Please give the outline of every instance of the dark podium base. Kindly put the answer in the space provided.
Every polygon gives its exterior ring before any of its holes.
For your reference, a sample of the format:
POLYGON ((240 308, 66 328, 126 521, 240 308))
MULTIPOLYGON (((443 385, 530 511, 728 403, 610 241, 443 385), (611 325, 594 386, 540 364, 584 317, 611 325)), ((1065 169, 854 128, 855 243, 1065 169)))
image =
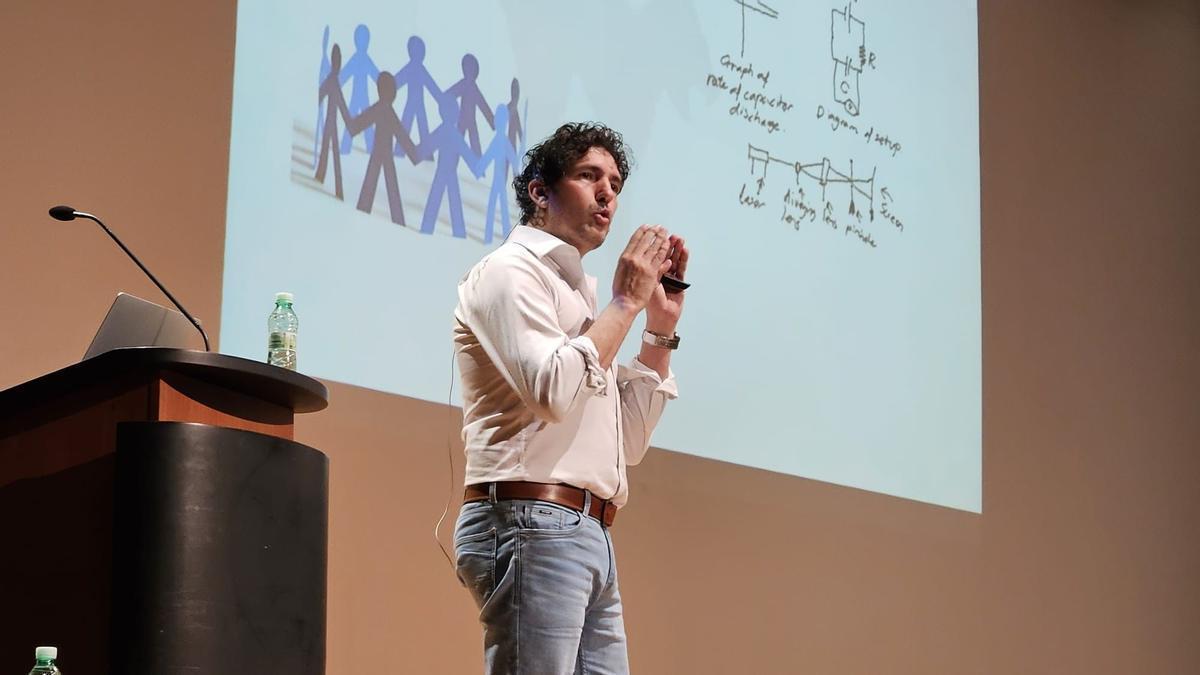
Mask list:
POLYGON ((5 673, 28 673, 33 664, 33 649, 40 644, 60 646, 60 664, 65 673, 108 673, 109 638, 114 455, 108 455, 47 476, 28 478, 0 486, 0 666, 5 673))
POLYGON ((324 674, 328 459, 316 450, 288 440, 251 432, 191 423, 127 422, 118 425, 114 496, 113 577, 110 672, 173 674, 262 672, 313 675, 324 674))
POLYGON ((71 675, 140 673, 204 675, 257 672, 320 675, 324 672, 328 459, 315 449, 292 442, 295 414, 325 409, 328 397, 324 384, 298 373, 219 353, 148 347, 113 350, 0 392, 0 644, 0 673, 28 672, 35 645, 56 645, 63 670, 71 675))

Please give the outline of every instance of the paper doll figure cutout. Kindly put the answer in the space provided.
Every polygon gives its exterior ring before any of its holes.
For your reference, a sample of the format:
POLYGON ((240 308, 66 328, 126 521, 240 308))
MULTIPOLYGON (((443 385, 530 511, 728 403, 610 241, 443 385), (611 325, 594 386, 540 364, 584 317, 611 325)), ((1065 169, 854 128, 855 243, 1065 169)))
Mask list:
POLYGON ((458 108, 454 97, 444 96, 439 102, 439 112, 442 122, 418 147, 417 154, 422 160, 437 155, 437 165, 422 220, 421 233, 431 234, 434 230, 438 213, 444 197, 448 203, 453 236, 460 238, 466 238, 457 168, 460 162, 464 162, 478 175, 479 156, 465 142, 455 122, 458 118, 458 108))
POLYGON ((499 104, 495 112, 496 133, 476 167, 476 174, 482 177, 486 172, 488 165, 493 167, 493 179, 487 206, 483 242, 489 245, 493 239, 493 227, 496 205, 500 204, 503 236, 507 236, 511 228, 508 205, 508 178, 510 168, 517 166, 518 158, 515 150, 507 135, 508 125, 510 118, 506 104, 499 104))
POLYGON ((334 171, 335 193, 338 200, 343 199, 343 192, 340 159, 340 154, 336 145, 338 134, 337 120, 339 115, 348 123, 350 118, 339 80, 341 61, 340 47, 334 43, 330 56, 330 72, 319 88, 318 105, 325 101, 325 113, 320 132, 321 144, 315 177, 316 181, 323 185, 329 159, 332 155, 334 171))
POLYGON ((458 114, 458 129, 460 133, 466 133, 470 143, 470 148, 477 156, 480 152, 479 132, 476 122, 476 110, 481 112, 490 126, 494 129, 495 125, 492 113, 476 82, 479 72, 479 63, 475 56, 468 53, 462 59, 461 63, 463 78, 446 90, 446 97, 457 100, 458 114))
MULTIPOLYGON (((419 143, 428 136, 429 131, 426 113, 424 92, 428 91, 435 101, 442 97, 442 92, 424 65, 425 45, 421 37, 413 36, 409 39, 407 47, 410 61, 395 74, 397 90, 407 86, 405 103, 401 117, 401 122, 405 127, 416 134, 414 140, 419 143)), ((396 148, 396 154, 400 155, 401 149, 396 148)))
POLYGON ((403 209, 398 184, 393 146, 401 147, 413 163, 417 164, 417 153, 407 131, 401 123, 392 105, 396 95, 396 84, 393 76, 385 71, 379 73, 376 80, 378 99, 359 116, 351 118, 347 123, 347 132, 355 136, 366 130, 374 130, 376 143, 373 144, 357 205, 358 210, 370 213, 381 171, 388 197, 391 221, 399 225, 405 226, 403 209))
MULTIPOLYGON (((355 51, 347 61, 338 82, 342 85, 351 80, 351 95, 348 106, 351 115, 356 116, 369 106, 369 80, 373 81, 377 79, 379 70, 367 52, 370 40, 370 31, 366 25, 361 24, 356 27, 354 36, 355 51)), ((348 132, 343 135, 341 146, 341 155, 349 154, 351 147, 351 136, 348 132)), ((373 146, 374 130, 368 130, 365 137, 367 151, 370 152, 373 146)))
MULTIPOLYGON (((330 60, 328 53, 330 30, 329 26, 325 26, 323 34, 321 62, 317 84, 318 89, 327 77, 331 68, 330 60)), ((317 160, 324 120, 324 109, 319 101, 317 108, 317 119, 314 129, 313 153, 312 168, 316 167, 317 160)))
MULTIPOLYGON (((522 124, 522 119, 518 111, 518 105, 520 90, 519 79, 513 78, 511 85, 511 98, 507 105, 508 117, 509 119, 507 132, 509 141, 514 150, 523 148, 525 140, 525 130, 522 124)), ((500 129, 501 124, 498 120, 495 128, 500 129)))

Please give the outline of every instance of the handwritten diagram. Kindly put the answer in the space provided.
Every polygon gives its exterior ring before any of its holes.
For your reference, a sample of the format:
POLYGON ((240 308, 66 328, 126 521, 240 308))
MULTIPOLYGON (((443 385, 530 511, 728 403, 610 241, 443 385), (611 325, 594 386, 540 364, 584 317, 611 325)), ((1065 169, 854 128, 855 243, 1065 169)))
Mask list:
POLYGON ((776 157, 772 157, 768 150, 748 144, 747 157, 750 161, 750 173, 757 176, 758 193, 764 188, 769 164, 780 164, 793 170, 796 186, 800 185, 802 176, 816 182, 821 190, 821 200, 828 202, 827 191, 831 185, 845 185, 848 190, 848 212, 860 220, 862 216, 861 208, 855 200, 856 196, 866 202, 868 219, 873 222, 875 214, 874 204, 876 167, 872 168, 869 176, 855 176, 853 159, 849 160, 849 168, 846 173, 835 168, 828 157, 822 157, 820 161, 808 163, 797 161, 789 161, 776 157))
POLYGON ((849 4, 841 9, 833 9, 831 13, 831 56, 834 62, 833 82, 834 100, 842 105, 846 112, 853 116, 857 116, 861 109, 859 83, 864 67, 869 66, 874 67, 874 53, 867 52, 865 36, 865 23, 853 14, 849 4))
POLYGON ((771 19, 777 19, 779 15, 778 11, 759 0, 752 5, 743 0, 734 0, 735 3, 740 6, 741 20, 741 41, 740 56, 745 57, 746 10, 749 10, 758 13, 771 19))
MULTIPOLYGON (((905 145, 890 124, 889 100, 879 94, 864 114, 861 88, 878 68, 876 52, 871 50, 866 39, 866 25, 859 0, 835 0, 818 9, 806 24, 796 11, 785 16, 760 0, 734 0, 741 12, 741 57, 732 49, 718 58, 705 76, 704 87, 724 97, 724 105, 712 107, 739 122, 745 132, 729 150, 729 158, 740 157, 743 142, 750 173, 736 178, 738 208, 765 215, 776 209, 777 220, 798 230, 808 224, 823 225, 873 249, 906 231, 892 190, 879 182, 878 171, 895 178, 909 155, 899 156, 905 145), (751 59, 745 56, 749 23, 775 20, 778 34, 802 34, 806 37, 781 50, 778 44, 751 59), (827 72, 825 57, 833 60, 833 97, 829 97, 828 81, 820 73, 827 72), (796 114, 806 100, 815 114, 806 120, 796 114), (804 64, 796 64, 792 57, 801 49, 806 56, 804 64), (824 43, 825 17, 829 17, 828 49, 824 43), (768 187, 768 173, 776 178, 768 187)), ((888 14, 877 12, 870 15, 888 27, 888 14)), ((875 40, 886 39, 893 31, 882 31, 875 40)))

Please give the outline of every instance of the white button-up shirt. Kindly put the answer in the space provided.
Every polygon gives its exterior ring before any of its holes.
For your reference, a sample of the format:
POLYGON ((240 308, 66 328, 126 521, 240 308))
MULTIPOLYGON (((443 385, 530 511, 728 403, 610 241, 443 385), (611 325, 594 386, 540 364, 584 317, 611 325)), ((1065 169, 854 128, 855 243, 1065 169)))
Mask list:
POLYGON ((495 481, 526 481, 569 484, 584 489, 621 507, 627 500, 626 464, 639 464, 649 445, 650 435, 662 413, 666 400, 677 396, 673 372, 666 380, 635 358, 629 366, 602 369, 596 345, 584 334, 596 316, 596 278, 583 273, 578 249, 543 231, 527 226, 517 226, 503 245, 477 263, 459 284, 454 333, 457 361, 463 382, 466 485, 495 481))

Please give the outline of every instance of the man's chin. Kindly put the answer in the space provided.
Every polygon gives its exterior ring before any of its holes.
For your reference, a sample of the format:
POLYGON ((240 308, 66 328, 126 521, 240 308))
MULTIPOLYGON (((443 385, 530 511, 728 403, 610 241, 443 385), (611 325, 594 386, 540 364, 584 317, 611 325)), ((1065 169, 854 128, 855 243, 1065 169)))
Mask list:
POLYGON ((608 224, 603 226, 597 226, 589 229, 588 231, 594 243, 597 248, 604 243, 610 230, 608 224))

